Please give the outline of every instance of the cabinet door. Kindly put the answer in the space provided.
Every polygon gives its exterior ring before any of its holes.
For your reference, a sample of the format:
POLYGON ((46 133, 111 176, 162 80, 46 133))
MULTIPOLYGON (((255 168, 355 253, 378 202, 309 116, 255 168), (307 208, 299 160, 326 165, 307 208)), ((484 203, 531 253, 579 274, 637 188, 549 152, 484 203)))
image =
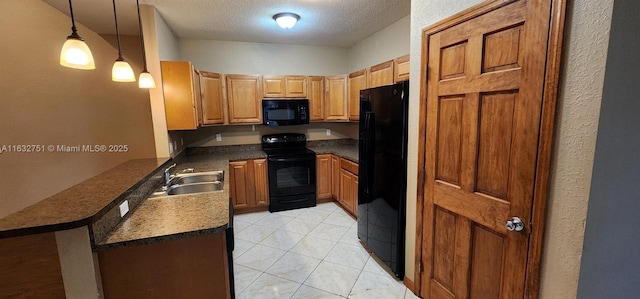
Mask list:
POLYGON ((248 179, 249 175, 249 161, 234 161, 229 163, 229 172, 228 179, 229 177, 230 194, 233 204, 233 208, 246 208, 254 206, 253 200, 255 196, 255 192, 252 193, 249 187, 253 183, 248 179))
POLYGON ((410 68, 410 57, 407 53, 407 55, 394 59, 394 82, 398 82, 402 81, 409 80, 410 72, 409 74, 410 68))
POLYGON ((367 88, 366 70, 360 70, 362 71, 355 72, 349 75, 348 86, 348 120, 353 121, 359 120, 359 110, 360 90, 367 88))
POLYGON ((254 180, 255 186, 255 206, 268 206, 269 204, 267 173, 267 163, 266 159, 257 159, 252 161, 254 173, 253 174, 255 178, 254 180))
POLYGON ((262 80, 260 76, 248 75, 226 75, 227 91, 227 95, 229 107, 229 123, 251 123, 258 124, 262 123, 262 117, 260 101, 262 93, 261 90, 262 80))
POLYGON ((200 76, 200 72, 194 68, 192 70, 193 74, 192 78, 193 78, 194 101, 194 102, 196 109, 196 115, 198 127, 202 126, 203 124, 203 115, 202 98, 201 87, 200 76))
POLYGON ((345 170, 340 170, 340 195, 339 201, 342 206, 350 213, 353 215, 357 214, 354 211, 356 206, 355 203, 357 200, 357 190, 355 185, 357 178, 351 173, 345 170), (356 195, 354 198, 354 194, 356 195))
POLYGON ((202 110, 202 123, 205 125, 222 124, 226 123, 226 116, 224 88, 224 77, 220 74, 203 71, 200 71, 200 78, 202 110))
POLYGON ((307 78, 308 84, 308 95, 310 110, 310 121, 320 121, 325 119, 324 103, 325 99, 324 90, 324 82, 325 78, 321 76, 311 76, 307 78))
POLYGON ((341 168, 340 163, 340 158, 334 155, 331 155, 331 178, 332 184, 331 189, 332 197, 336 199, 337 200, 339 200, 340 176, 340 172, 341 168))
POLYGON ((352 213, 356 218, 358 214, 358 187, 359 189, 358 182, 358 176, 353 175, 352 188, 352 204, 351 204, 353 208, 352 213))
POLYGON ((197 129, 198 125, 194 88, 194 82, 193 78, 194 74, 192 64, 187 61, 161 61, 161 66, 166 118, 168 130, 186 130, 197 129))
POLYGON ((368 82, 367 84, 367 88, 377 87, 392 84, 394 81, 394 61, 392 60, 370 67, 369 70, 369 74, 367 77, 368 82))
POLYGON ((307 81, 306 77, 302 76, 285 76, 285 84, 286 88, 285 97, 294 98, 307 98, 307 81))
POLYGON ((325 100, 326 106, 326 120, 348 120, 347 107, 347 76, 328 76, 326 79, 326 96, 325 100))
POLYGON ((316 176, 317 180, 316 182, 317 190, 317 199, 324 199, 331 198, 332 194, 332 190, 331 163, 331 154, 322 154, 316 156, 316 168, 317 172, 316 176))
POLYGON ((263 76, 262 82, 263 86, 263 96, 267 98, 280 97, 285 97, 286 89, 286 82, 284 76, 263 76))

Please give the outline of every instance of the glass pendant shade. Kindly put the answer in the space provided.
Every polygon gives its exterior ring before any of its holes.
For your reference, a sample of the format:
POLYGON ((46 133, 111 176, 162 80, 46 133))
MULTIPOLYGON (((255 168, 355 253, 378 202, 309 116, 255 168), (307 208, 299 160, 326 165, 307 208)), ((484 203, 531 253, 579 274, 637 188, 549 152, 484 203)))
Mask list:
POLYGON ((281 28, 285 29, 289 29, 295 26, 300 17, 296 14, 290 13, 280 13, 278 14, 277 14, 273 17, 276 22, 281 28))
POLYGON ((136 81, 134 73, 130 65, 123 59, 118 58, 114 64, 112 70, 112 81, 119 82, 132 82, 136 81))
POLYGON ((139 88, 154 88, 156 87, 155 82, 152 75, 148 72, 147 71, 143 71, 140 75, 138 80, 139 84, 139 88))
POLYGON ((91 70, 95 69, 95 63, 91 52, 87 44, 83 40, 69 36, 63 45, 60 55, 60 65, 71 68, 78 69, 87 70, 91 70))

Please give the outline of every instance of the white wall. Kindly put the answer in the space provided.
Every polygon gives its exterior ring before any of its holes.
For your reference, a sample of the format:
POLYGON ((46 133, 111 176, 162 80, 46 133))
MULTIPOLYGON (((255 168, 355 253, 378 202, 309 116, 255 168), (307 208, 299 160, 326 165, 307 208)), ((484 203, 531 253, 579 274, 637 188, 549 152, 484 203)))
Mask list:
MULTIPOLYGON (((547 228, 542 260, 540 298, 575 298, 582 250, 582 241, 584 234, 584 222, 589 193, 598 120, 606 60, 610 21, 613 0, 599 1, 570 1, 566 24, 563 66, 560 81, 556 135, 547 212, 547 228)), ((411 20, 411 82, 410 98, 414 108, 410 109, 410 131, 409 148, 417 148, 419 89, 420 62, 422 29, 433 23, 480 2, 479 0, 450 1, 442 0, 413 0, 411 20)), ((407 247, 407 257, 414 256, 415 244, 411 244, 415 235, 415 207, 416 194, 408 192, 407 247)), ((409 190, 416 190, 417 156, 409 156, 409 190)), ((406 275, 413 280, 414 263, 408 258, 406 275)))
POLYGON ((178 41, 175 35, 166 23, 162 17, 156 9, 154 9, 155 30, 156 30, 158 48, 159 56, 160 60, 173 60, 175 61, 180 59, 178 47, 178 41))
POLYGON ((308 46, 261 43, 239 42, 209 40, 179 39, 179 45, 180 59, 191 61, 197 69, 228 74, 254 74, 287 75, 329 75, 346 74, 348 70, 348 49, 343 48, 308 46))
POLYGON ((410 36, 411 14, 407 16, 352 46, 349 52, 349 73, 357 71, 382 62, 386 61, 408 54, 410 46, 410 36))

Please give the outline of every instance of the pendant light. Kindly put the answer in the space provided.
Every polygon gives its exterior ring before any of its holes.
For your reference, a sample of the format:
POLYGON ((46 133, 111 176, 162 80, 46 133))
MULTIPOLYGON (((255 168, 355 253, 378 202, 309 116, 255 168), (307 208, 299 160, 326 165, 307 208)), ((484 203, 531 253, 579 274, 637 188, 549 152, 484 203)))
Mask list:
POLYGON ((76 28, 72 5, 72 0, 69 0, 70 13, 72 24, 72 33, 67 38, 67 39, 63 45, 60 55, 60 65, 67 67, 76 69, 89 70, 95 69, 95 63, 91 52, 89 48, 82 37, 79 36, 76 28))
POLYGON ((118 25, 117 17, 115 0, 113 0, 114 15, 116 30, 118 49, 118 57, 115 62, 112 69, 112 81, 119 82, 135 82, 135 76, 133 71, 131 67, 124 59, 121 50, 121 46, 118 25))
POLYGON ((142 50, 143 67, 143 71, 141 72, 138 80, 139 84, 139 88, 156 88, 155 82, 152 75, 148 72, 147 67, 146 55, 144 39, 143 31, 141 23, 140 11, 139 6, 139 2, 140 1, 136 0, 137 9, 139 26, 140 35, 142 50))

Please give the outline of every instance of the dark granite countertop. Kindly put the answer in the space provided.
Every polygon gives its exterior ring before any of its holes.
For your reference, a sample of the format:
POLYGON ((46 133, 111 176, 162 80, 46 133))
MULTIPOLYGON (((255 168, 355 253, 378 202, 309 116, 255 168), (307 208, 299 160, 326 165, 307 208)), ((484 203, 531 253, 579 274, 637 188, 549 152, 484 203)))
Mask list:
POLYGON ((349 139, 341 139, 337 140, 333 140, 313 141, 308 142, 307 147, 318 154, 334 154, 357 163, 359 162, 358 142, 357 140, 349 139))
POLYGON ((131 160, 104 172, 58 193, 24 209, 0 219, 0 238, 3 238, 77 228, 89 224, 105 210, 114 204, 114 200, 129 193, 157 169, 169 161, 166 159, 154 159, 141 159, 131 160))

